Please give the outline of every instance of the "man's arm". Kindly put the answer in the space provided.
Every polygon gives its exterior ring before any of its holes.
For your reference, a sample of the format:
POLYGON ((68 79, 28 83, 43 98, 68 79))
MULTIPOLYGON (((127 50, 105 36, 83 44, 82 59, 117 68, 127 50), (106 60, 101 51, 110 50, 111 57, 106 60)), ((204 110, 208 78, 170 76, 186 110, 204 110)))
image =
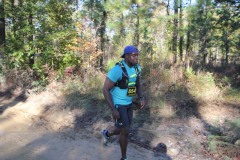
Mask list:
POLYGON ((137 95, 140 102, 140 106, 139 109, 143 108, 145 105, 145 100, 143 96, 141 82, 141 78, 139 77, 138 76, 136 88, 137 90, 137 95))
POLYGON ((115 83, 110 80, 110 79, 106 77, 102 91, 106 101, 107 101, 108 104, 110 109, 111 109, 113 118, 116 119, 116 118, 120 118, 119 112, 116 109, 113 102, 112 97, 110 93, 110 91, 114 86, 115 83))

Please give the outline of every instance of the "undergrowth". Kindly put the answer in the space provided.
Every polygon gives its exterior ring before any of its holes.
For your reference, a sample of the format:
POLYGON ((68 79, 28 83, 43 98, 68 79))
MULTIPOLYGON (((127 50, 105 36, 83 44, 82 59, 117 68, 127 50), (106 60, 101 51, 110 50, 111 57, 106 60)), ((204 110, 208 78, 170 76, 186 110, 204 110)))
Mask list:
POLYGON ((72 109, 79 108, 89 109, 88 110, 94 109, 98 110, 104 106, 104 100, 102 92, 102 88, 104 79, 104 75, 101 72, 92 70, 88 70, 86 73, 84 78, 77 77, 77 76, 71 79, 66 80, 63 87, 61 91, 63 94, 65 98, 65 103, 67 103, 67 107, 72 109))
POLYGON ((216 157, 221 157, 224 159, 231 159, 235 157, 239 157, 240 155, 240 118, 239 118, 234 121, 229 121, 225 122, 225 125, 221 134, 214 134, 208 137, 208 150, 212 153, 216 154, 218 156, 216 157))
MULTIPOLYGON (((146 108, 136 113, 135 122, 141 127, 143 123, 147 123, 150 125, 155 125, 154 122, 159 123, 162 119, 189 118, 191 115, 197 117, 198 107, 198 102, 206 102, 211 104, 212 101, 222 100, 222 97, 234 100, 240 101, 240 90, 236 88, 232 88, 230 84, 231 80, 226 77, 222 79, 217 79, 211 72, 195 71, 191 68, 186 72, 182 67, 167 67, 163 64, 149 64, 148 66, 144 66, 143 70, 142 81, 143 89, 146 101, 146 108)), ((63 87, 61 87, 61 92, 63 96, 63 103, 61 107, 64 109, 84 109, 88 113, 94 114, 95 117, 106 117, 111 118, 111 114, 102 93, 102 89, 105 78, 105 74, 98 70, 89 67, 83 74, 83 76, 79 76, 75 75, 74 77, 63 79, 63 87)), ((211 132, 211 133, 208 139, 208 151, 226 158, 230 158, 238 156, 239 152, 240 130, 240 120, 239 118, 234 121, 226 121, 226 122, 221 129, 221 132, 211 132)), ((31 79, 30 72, 22 70, 12 70, 4 79, 4 73, 0 74, 0 78, 1 84, 11 80, 18 85, 25 87, 29 85, 38 90, 39 86, 45 86, 48 79, 44 81, 35 81, 31 79)), ((115 60, 112 60, 105 69, 108 71, 115 64, 115 60)))
POLYGON ((195 97, 197 100, 204 101, 208 101, 217 100, 221 99, 222 93, 221 95, 221 91, 217 86, 215 82, 215 79, 212 73, 208 72, 196 72, 191 69, 187 71, 184 74, 186 78, 187 84, 188 89, 191 95, 195 97))
POLYGON ((226 99, 231 100, 232 100, 240 102, 240 88, 234 88, 230 87, 226 90, 225 90, 224 94, 226 98, 226 99))

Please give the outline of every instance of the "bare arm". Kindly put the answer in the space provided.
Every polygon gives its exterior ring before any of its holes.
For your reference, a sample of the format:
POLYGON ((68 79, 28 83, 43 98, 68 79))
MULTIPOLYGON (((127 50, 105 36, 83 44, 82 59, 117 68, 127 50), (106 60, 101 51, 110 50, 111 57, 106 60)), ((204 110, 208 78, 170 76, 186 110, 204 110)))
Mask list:
POLYGON ((106 77, 102 91, 106 101, 107 101, 108 104, 110 109, 111 109, 113 118, 116 119, 116 118, 120 118, 120 116, 114 105, 111 94, 110 95, 110 90, 113 88, 115 83, 110 80, 110 79, 106 77))
POLYGON ((140 103, 140 108, 139 106, 140 109, 144 107, 145 105, 145 100, 143 96, 141 82, 141 78, 139 77, 138 79, 136 89, 137 87, 137 93, 140 103))

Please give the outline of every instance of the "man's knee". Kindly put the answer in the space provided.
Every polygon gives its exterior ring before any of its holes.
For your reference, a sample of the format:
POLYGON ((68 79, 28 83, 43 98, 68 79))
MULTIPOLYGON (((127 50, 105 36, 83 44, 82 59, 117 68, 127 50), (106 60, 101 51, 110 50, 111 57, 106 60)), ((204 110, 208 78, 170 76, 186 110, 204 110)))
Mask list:
POLYGON ((128 136, 130 131, 129 128, 121 128, 121 134, 124 135, 128 136))

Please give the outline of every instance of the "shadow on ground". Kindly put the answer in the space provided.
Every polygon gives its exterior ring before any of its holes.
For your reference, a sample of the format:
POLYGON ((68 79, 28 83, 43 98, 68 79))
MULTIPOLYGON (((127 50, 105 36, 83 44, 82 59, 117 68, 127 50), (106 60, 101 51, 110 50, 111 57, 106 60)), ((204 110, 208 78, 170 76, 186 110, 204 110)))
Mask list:
MULTIPOLYGON (((85 144, 75 144, 80 142, 75 140, 81 138, 78 133, 87 133, 83 136, 85 140, 94 135, 95 141, 100 142, 100 136, 101 128, 94 128, 94 125, 100 123, 108 123, 112 121, 111 114, 106 103, 101 94, 97 89, 93 89, 86 93, 82 93, 78 91, 66 94, 64 98, 64 105, 58 107, 68 110, 76 110, 81 109, 85 111, 80 114, 76 114, 73 127, 68 130, 67 126, 64 132, 60 131, 55 133, 44 134, 33 141, 23 146, 27 149, 18 152, 17 149, 10 158, 14 159, 20 156, 32 159, 49 159, 44 155, 49 155, 54 157, 54 150, 59 150, 64 153, 65 151, 58 148, 55 146, 54 137, 59 137, 65 141, 69 141, 76 146, 80 146, 85 144), (52 137, 52 141, 50 143, 46 138, 52 137), (37 154, 34 155, 29 155, 29 151, 37 154), (31 151, 32 148, 36 149, 31 151)), ((130 142, 134 143, 141 147, 154 151, 156 157, 162 160, 170 160, 175 157, 171 157, 168 153, 168 149, 173 146, 170 146, 162 141, 161 141, 154 146, 150 144, 156 140, 156 135, 151 132, 144 129, 148 126, 154 126, 156 123, 163 124, 167 119, 153 113, 151 104, 149 101, 143 110, 134 110, 134 118, 130 138, 130 142)), ((170 92, 166 93, 163 97, 167 103, 169 103, 174 107, 175 116, 170 118, 167 120, 169 125, 164 125, 166 126, 165 130, 172 128, 171 120, 178 121, 179 123, 186 122, 193 117, 195 117, 203 123, 206 130, 212 135, 223 135, 221 128, 218 126, 214 126, 207 123, 203 118, 199 112, 199 107, 201 104, 184 88, 176 88, 170 92)), ((63 158, 77 159, 78 153, 82 153, 77 149, 72 149, 72 154, 66 153, 63 158)), ((181 139, 185 138, 186 131, 182 129, 181 127, 179 133, 173 132, 169 132, 169 135, 177 136, 181 139)), ((179 147, 179 153, 183 152, 183 147, 191 147, 192 144, 187 146, 181 146, 181 144, 176 144, 175 148, 179 147)), ((238 104, 228 104, 230 108, 239 112, 238 104)), ((45 115, 54 104, 46 106, 42 114, 45 115)), ((209 144, 198 142, 203 148, 207 148, 209 144)), ((61 144, 66 145, 65 148, 71 148, 72 146, 68 144, 61 144)), ((9 107, 15 105, 10 103, 6 105, 9 107)), ((118 148, 115 150, 120 154, 120 149, 118 148)), ((99 148, 95 148, 91 146, 99 152, 100 152, 99 148)), ((164 130, 159 130, 160 134, 164 130)), ((68 151, 71 153, 71 150, 68 151)))
POLYGON ((1 91, 0 89, 0 114, 2 114, 6 109, 14 106, 18 103, 20 102, 24 102, 28 99, 27 98, 25 94, 25 91, 20 91, 20 93, 14 93, 14 88, 8 88, 8 89, 1 91), (2 102, 5 101, 9 101, 8 103, 3 105, 2 102))

